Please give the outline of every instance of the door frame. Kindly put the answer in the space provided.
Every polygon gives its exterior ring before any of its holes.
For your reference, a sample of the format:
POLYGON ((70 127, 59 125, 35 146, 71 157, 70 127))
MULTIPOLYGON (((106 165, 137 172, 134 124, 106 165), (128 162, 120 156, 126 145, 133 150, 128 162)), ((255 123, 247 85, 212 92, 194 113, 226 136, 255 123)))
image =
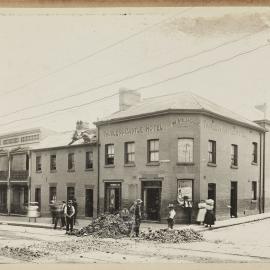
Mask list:
MULTIPOLYGON (((119 210, 121 210, 122 204, 122 181, 109 181, 111 182, 107 181, 109 182, 104 182, 104 212, 109 211, 109 209, 107 209, 107 200, 106 191, 107 189, 106 189, 108 185, 113 184, 118 184, 120 186, 119 190, 120 188, 119 201, 119 210)), ((109 189, 114 189, 112 188, 114 187, 110 188, 109 189)))
POLYGON ((230 192, 230 204, 232 207, 232 188, 234 184, 235 192, 235 196, 234 200, 235 204, 235 208, 234 209, 230 208, 230 214, 232 218, 233 209, 234 211, 234 215, 235 213, 234 217, 237 217, 238 215, 238 188, 238 182, 236 181, 231 181, 230 192))
POLYGON ((85 188, 85 216, 88 217, 93 217, 94 215, 94 189, 92 188, 85 188), (86 209, 87 201, 86 202, 87 195, 87 191, 90 190, 92 191, 92 212, 91 210, 92 214, 91 212, 92 215, 87 215, 87 210, 86 212, 87 208, 86 209))
POLYGON ((213 199, 214 201, 214 212, 216 212, 216 183, 208 183, 208 199, 213 199), (214 198, 210 198, 209 195, 209 186, 211 186, 211 184, 214 188, 214 198))

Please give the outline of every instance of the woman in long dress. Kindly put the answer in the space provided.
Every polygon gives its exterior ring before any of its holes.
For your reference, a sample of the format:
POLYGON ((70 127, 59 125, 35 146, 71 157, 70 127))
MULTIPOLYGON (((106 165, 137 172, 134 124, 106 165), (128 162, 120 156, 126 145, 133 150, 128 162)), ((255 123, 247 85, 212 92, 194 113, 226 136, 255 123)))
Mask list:
POLYGON ((206 200, 206 213, 204 223, 207 228, 209 225, 210 229, 213 224, 214 226, 215 221, 214 206, 214 200, 210 199, 206 200))
POLYGON ((206 204, 204 200, 201 200, 198 204, 199 211, 198 212, 196 221, 201 225, 204 224, 205 217, 206 213, 206 204))

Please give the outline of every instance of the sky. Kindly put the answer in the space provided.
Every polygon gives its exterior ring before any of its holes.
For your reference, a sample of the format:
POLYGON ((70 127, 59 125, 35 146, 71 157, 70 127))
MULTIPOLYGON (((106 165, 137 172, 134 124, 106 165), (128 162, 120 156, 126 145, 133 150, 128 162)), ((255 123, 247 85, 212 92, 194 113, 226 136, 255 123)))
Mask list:
MULTIPOLYGON (((181 8, 148 8, 64 9, 0 9, 0 134, 35 127, 43 127, 58 131, 74 130, 77 119, 92 123, 118 110, 118 96, 107 97, 118 92, 119 88, 136 89, 141 93, 142 98, 146 98, 183 91, 190 91, 238 113, 252 120, 262 118, 263 114, 253 107, 259 104, 270 103, 270 8, 243 7, 235 8, 185 7, 181 8), (102 101, 90 103, 105 97, 102 101)), ((270 109, 266 116, 270 118, 270 109)))

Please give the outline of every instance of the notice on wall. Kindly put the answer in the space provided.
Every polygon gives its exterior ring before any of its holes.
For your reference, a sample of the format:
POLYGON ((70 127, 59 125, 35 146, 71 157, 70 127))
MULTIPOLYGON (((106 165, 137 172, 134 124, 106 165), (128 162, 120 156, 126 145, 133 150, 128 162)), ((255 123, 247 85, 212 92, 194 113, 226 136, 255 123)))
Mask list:
POLYGON ((182 180, 178 180, 177 197, 177 201, 181 204, 185 196, 192 200, 193 198, 193 183, 191 179, 186 179, 182 180))

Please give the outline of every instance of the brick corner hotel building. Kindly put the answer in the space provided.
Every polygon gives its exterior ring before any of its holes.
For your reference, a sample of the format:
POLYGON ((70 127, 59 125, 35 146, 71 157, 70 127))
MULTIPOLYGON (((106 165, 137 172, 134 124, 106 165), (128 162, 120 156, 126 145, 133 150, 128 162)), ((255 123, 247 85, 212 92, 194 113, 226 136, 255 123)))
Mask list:
MULTIPOLYGON (((137 197, 143 199, 144 219, 165 222, 168 214, 168 203, 176 204, 177 222, 185 222, 185 216, 182 207, 178 206, 177 197, 189 196, 194 201, 194 210, 200 200, 210 198, 215 199, 215 210, 217 219, 225 219, 264 212, 269 206, 270 188, 269 183, 270 172, 263 156, 270 157, 270 150, 266 150, 268 140, 266 128, 270 127, 270 122, 263 121, 252 122, 230 111, 194 94, 184 92, 177 94, 141 100, 139 94, 133 91, 121 90, 119 98, 120 110, 108 117, 96 123, 100 148, 99 202, 101 211, 116 211, 130 206, 137 197)), ((193 211, 195 217, 196 211, 193 211)))

